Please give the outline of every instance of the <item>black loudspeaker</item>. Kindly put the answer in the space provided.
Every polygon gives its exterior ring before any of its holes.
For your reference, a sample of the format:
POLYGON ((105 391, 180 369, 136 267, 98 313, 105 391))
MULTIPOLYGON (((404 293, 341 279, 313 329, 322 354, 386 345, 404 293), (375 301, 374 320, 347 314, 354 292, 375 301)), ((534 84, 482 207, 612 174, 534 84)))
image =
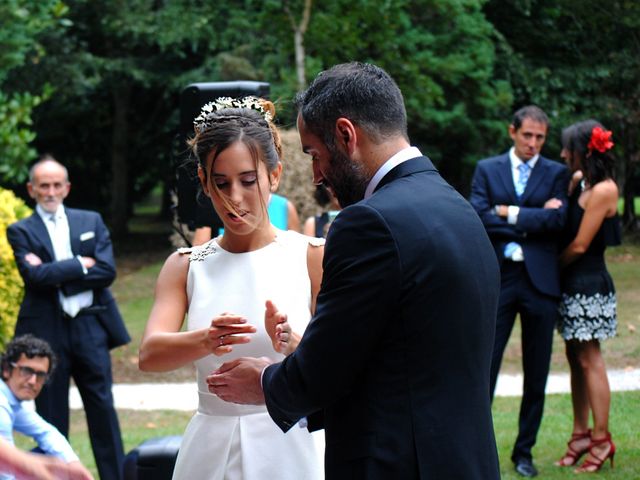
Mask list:
POLYGON ((129 452, 125 458, 123 466, 123 480, 171 480, 177 456, 181 443, 182 436, 167 436, 148 439, 129 452))
POLYGON ((180 99, 180 124, 173 150, 173 156, 176 161, 177 191, 177 214, 179 223, 186 224, 191 231, 200 226, 212 226, 214 237, 223 224, 211 206, 210 202, 200 191, 196 170, 196 163, 191 157, 186 140, 194 135, 193 120, 200 112, 203 105, 220 97, 229 97, 236 98, 250 95, 263 98, 269 98, 270 84, 266 82, 248 81, 231 81, 227 82, 193 83, 189 85, 182 91, 180 99))

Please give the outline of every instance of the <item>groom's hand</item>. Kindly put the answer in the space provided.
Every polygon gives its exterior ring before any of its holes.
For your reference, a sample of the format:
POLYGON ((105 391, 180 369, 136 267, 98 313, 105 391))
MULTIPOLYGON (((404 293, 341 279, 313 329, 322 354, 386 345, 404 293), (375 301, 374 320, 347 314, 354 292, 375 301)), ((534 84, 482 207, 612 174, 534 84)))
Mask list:
POLYGON ((208 386, 209 392, 216 395, 225 401, 233 403, 259 405, 265 403, 264 396, 261 384, 261 375, 264 368, 273 362, 266 357, 257 358, 247 357, 243 357, 235 360, 224 363, 206 379, 208 386))

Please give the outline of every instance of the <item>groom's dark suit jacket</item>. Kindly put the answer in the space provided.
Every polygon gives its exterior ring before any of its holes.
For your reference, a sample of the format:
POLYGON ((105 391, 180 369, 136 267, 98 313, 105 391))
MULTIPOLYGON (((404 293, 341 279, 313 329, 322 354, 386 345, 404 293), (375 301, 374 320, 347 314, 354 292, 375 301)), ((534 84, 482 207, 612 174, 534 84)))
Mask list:
MULTIPOLYGON (((402 163, 387 174, 371 197, 343 210, 332 224, 325 249, 323 280, 315 314, 297 350, 280 364, 269 366, 262 375, 268 413, 285 432, 300 418, 319 411, 326 434, 325 466, 327 479, 499 479, 498 463, 489 400, 489 374, 499 287, 498 265, 486 232, 473 208, 440 176, 428 158, 422 156, 402 163)), ((317 420, 317 413, 308 420, 317 420)))
POLYGON ((51 241, 46 227, 40 216, 35 212, 31 216, 12 225, 7 230, 7 237, 13 249, 17 265, 25 284, 25 294, 19 313, 15 334, 31 333, 48 341, 55 347, 61 340, 61 327, 63 314, 58 295, 58 288, 67 296, 87 290, 94 290, 94 305, 87 311, 97 316, 100 325, 107 335, 109 349, 128 343, 130 339, 113 297, 107 287, 112 283, 116 276, 115 264, 109 234, 99 214, 91 211, 65 208, 69 226, 72 254, 96 258, 96 263, 85 275, 79 261, 75 258, 62 261, 56 261, 51 241), (36 254, 44 263, 39 266, 32 266, 25 261, 25 255, 30 252, 36 254))

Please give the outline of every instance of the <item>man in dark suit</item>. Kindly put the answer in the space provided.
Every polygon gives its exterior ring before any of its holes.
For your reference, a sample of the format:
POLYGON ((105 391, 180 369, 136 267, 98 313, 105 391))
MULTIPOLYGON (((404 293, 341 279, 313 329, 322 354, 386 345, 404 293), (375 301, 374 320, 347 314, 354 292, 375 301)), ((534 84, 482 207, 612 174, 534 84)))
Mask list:
POLYGON ((285 432, 305 416, 311 426, 324 426, 326 442, 325 467, 327 479, 495 479, 500 477, 489 400, 489 375, 499 283, 498 266, 484 228, 468 202, 440 177, 430 160, 409 144, 404 103, 400 90, 386 72, 373 65, 354 63, 339 65, 324 72, 297 98, 299 131, 304 151, 312 156, 314 181, 327 185, 344 208, 331 225, 325 249, 324 272, 315 314, 295 352, 281 363, 268 366, 268 360, 246 358, 228 362, 208 378, 210 391, 229 401, 243 403, 265 403, 272 418, 285 432))
POLYGON ((519 421, 519 432, 511 457, 518 473, 526 478, 538 475, 531 454, 543 414, 545 390, 551 355, 553 331, 557 320, 557 307, 560 294, 557 243, 566 218, 568 171, 564 165, 541 156, 540 151, 546 138, 548 123, 547 115, 536 106, 526 106, 516 112, 508 131, 515 145, 505 154, 480 161, 476 167, 472 184, 471 203, 479 214, 493 244, 501 269, 501 292, 497 318, 495 343, 491 371, 491 393, 493 397, 503 354, 517 315, 521 318, 524 384, 519 421))
POLYGON ((31 216, 12 225, 7 230, 7 237, 13 249, 17 264, 25 285, 25 295, 20 309, 16 326, 16 335, 31 333, 49 342, 59 359, 59 365, 54 376, 36 400, 38 413, 68 437, 69 411, 68 400, 70 376, 74 379, 83 400, 93 450, 100 477, 104 479, 120 479, 124 455, 117 415, 113 404, 111 362, 109 349, 128 343, 130 339, 113 297, 108 289, 116 274, 111 242, 108 231, 99 214, 91 211, 66 208, 62 204, 71 189, 66 168, 50 156, 45 156, 32 167, 27 188, 30 195, 37 203, 36 210, 31 216))

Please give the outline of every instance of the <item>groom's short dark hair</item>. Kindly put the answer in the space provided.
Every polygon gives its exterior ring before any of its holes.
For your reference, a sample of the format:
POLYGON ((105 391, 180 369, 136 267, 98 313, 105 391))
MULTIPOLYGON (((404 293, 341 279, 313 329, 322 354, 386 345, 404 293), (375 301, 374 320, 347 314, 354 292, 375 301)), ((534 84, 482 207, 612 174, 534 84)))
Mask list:
POLYGON ((328 145, 332 145, 335 132, 335 121, 343 116, 365 131, 378 144, 388 138, 400 135, 408 139, 406 111, 401 91, 393 79, 381 68, 371 64, 352 62, 337 65, 320 73, 307 89, 296 96, 295 105, 304 122, 307 129, 320 138, 328 145))

